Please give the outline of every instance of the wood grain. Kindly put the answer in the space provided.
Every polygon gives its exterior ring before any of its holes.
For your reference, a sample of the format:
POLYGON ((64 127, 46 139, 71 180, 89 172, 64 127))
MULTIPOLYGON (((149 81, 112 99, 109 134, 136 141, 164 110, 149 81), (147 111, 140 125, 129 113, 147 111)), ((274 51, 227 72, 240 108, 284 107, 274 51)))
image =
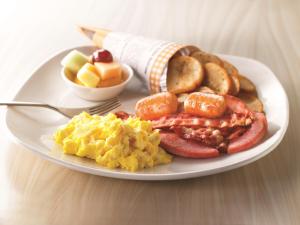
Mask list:
POLYGON ((216 0, 185 1, 157 0, 148 1, 144 0, 76 1, 47 1, 30 0, 26 1, 2 1, 0 9, 0 93, 1 99, 11 98, 34 68, 50 55, 61 49, 88 43, 75 29, 75 24, 86 24, 163 39, 195 44, 208 51, 250 57, 265 63, 275 72, 288 94, 290 103, 290 126, 284 139, 277 149, 263 159, 244 167, 225 173, 202 178, 179 181, 163 182, 145 182, 120 180, 94 176, 73 171, 44 160, 13 141, 5 126, 5 109, 0 109, 1 122, 0 131, 0 224, 8 225, 13 224, 33 225, 38 224, 157 224, 260 224, 299 224, 300 218, 300 141, 299 137, 300 125, 298 118, 300 110, 299 74, 300 66, 300 2, 296 0, 256 0, 252 1, 216 0))

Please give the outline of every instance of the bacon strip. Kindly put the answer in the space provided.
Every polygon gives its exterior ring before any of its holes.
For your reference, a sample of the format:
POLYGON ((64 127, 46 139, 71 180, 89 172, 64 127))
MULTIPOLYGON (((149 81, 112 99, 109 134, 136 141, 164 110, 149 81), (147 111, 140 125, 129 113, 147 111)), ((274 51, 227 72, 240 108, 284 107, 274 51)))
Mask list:
POLYGON ((153 120, 152 122, 154 130, 155 129, 169 128, 172 127, 177 126, 181 126, 197 128, 203 127, 222 128, 230 128, 238 126, 247 126, 251 124, 253 119, 254 119, 252 115, 246 115, 234 113, 231 113, 233 114, 223 116, 223 117, 216 119, 209 119, 201 117, 194 117, 186 118, 170 116, 171 117, 163 117, 158 120, 153 120))

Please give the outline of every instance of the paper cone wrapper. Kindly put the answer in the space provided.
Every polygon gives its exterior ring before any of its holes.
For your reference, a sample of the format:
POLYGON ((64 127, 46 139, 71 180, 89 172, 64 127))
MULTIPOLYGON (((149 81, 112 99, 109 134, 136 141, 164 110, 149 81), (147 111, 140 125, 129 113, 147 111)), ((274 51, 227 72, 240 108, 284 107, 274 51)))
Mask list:
POLYGON ((147 83, 151 93, 156 93, 164 91, 167 91, 167 76, 168 62, 175 54, 188 55, 194 51, 199 50, 196 46, 186 45, 174 42, 152 39, 125 33, 118 32, 114 32, 104 29, 85 27, 79 27, 80 31, 93 41, 96 46, 109 50, 112 54, 115 60, 130 65, 145 82, 147 83))

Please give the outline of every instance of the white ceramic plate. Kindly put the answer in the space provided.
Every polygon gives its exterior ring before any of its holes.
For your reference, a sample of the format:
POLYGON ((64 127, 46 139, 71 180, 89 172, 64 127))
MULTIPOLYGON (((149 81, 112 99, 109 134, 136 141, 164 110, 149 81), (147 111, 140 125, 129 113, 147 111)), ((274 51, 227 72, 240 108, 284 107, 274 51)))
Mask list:
MULTIPOLYGON (((269 126, 268 135, 263 142, 250 150, 230 155, 226 155, 212 159, 187 159, 174 156, 174 160, 171 164, 159 166, 134 173, 120 170, 111 170, 102 167, 91 160, 63 154, 61 150, 55 145, 52 139, 52 135, 57 127, 67 122, 68 120, 56 112, 45 109, 22 107, 8 108, 6 116, 6 120, 7 126, 16 140, 34 152, 51 161, 79 171, 104 176, 118 178, 140 180, 163 180, 182 179, 203 176, 222 172, 242 166, 254 161, 264 156, 273 150, 280 143, 287 129, 289 117, 289 109, 287 97, 283 88, 271 70, 261 63, 254 60, 235 56, 222 55, 220 56, 237 66, 241 73, 247 75, 256 85, 258 89, 258 93, 264 104, 269 126)), ((57 54, 45 61, 32 75, 18 92, 14 100, 43 102, 58 105, 79 106, 96 104, 94 103, 85 101, 72 94, 65 86, 61 78, 60 73, 61 68, 60 61, 71 49, 67 49, 57 54)), ((117 110, 124 110, 132 113, 136 101, 142 97, 147 95, 147 89, 138 79, 134 78, 128 85, 126 89, 121 95, 122 106, 117 110)), ((91 53, 95 48, 87 46, 75 48, 86 53, 91 53)))

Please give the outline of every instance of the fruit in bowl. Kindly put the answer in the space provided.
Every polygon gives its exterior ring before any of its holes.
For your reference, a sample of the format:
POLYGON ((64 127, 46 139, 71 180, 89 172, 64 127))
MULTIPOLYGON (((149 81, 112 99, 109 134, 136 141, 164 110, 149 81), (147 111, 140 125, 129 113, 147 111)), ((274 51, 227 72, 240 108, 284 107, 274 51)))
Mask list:
POLYGON ((116 96, 123 90, 133 75, 133 70, 128 65, 117 62, 113 60, 113 57, 110 52, 104 49, 98 49, 89 56, 77 50, 72 50, 65 56, 61 62, 63 68, 61 73, 63 79, 68 86, 72 88, 76 95, 86 100, 97 101, 105 100, 116 96))
POLYGON ((117 85, 121 83, 126 80, 127 76, 122 73, 122 68, 120 63, 113 61, 113 57, 109 51, 104 49, 101 49, 94 51, 90 58, 77 50, 72 51, 64 57, 61 63, 63 67, 69 70, 73 74, 73 78, 70 79, 77 84, 92 88, 107 87, 117 85))

